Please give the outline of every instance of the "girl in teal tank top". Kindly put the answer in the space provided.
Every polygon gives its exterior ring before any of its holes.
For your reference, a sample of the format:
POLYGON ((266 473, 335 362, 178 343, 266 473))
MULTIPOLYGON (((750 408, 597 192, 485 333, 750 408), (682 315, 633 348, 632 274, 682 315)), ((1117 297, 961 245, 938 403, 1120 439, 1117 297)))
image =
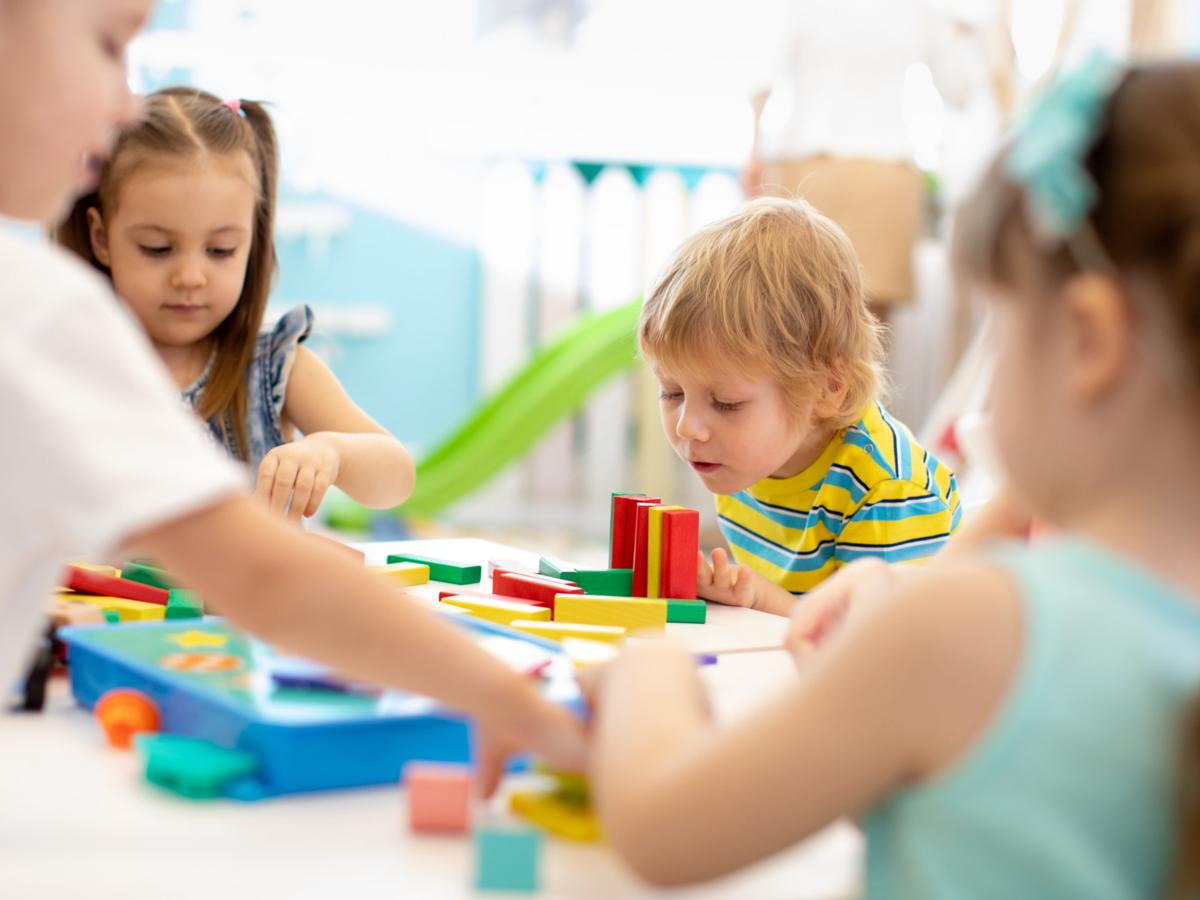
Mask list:
POLYGON ((1198 821, 1195 792, 1178 791, 1180 728, 1200 685, 1200 284, 1200 63, 1178 62, 1122 70, 1106 58, 1095 57, 1043 94, 958 216, 954 254, 991 307, 997 363, 991 397, 996 448, 1017 502, 1058 536, 1041 541, 945 554, 919 570, 864 561, 845 568, 796 608, 790 639, 802 674, 770 701, 729 728, 715 728, 690 656, 665 642, 641 642, 596 676, 592 786, 607 838, 645 878, 663 885, 709 879, 773 853, 846 816, 860 820, 867 839, 865 894, 890 900, 1073 898, 1108 900, 1197 895, 1196 862, 1175 849, 1200 846, 1179 824, 1198 821))

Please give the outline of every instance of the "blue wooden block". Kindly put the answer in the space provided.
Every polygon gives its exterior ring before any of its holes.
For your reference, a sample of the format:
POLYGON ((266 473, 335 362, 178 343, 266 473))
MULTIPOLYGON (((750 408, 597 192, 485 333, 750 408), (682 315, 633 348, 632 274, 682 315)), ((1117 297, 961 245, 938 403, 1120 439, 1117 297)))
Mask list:
POLYGON ((541 841, 541 833, 531 828, 513 825, 509 826, 477 826, 475 833, 476 855, 476 887, 481 890, 534 892, 538 890, 539 860, 541 841))

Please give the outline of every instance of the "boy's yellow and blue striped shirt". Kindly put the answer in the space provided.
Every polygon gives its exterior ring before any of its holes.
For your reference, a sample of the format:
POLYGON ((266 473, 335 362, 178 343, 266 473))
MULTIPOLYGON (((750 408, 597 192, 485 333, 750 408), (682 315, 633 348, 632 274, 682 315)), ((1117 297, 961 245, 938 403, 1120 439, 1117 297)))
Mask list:
POLYGON ((819 458, 801 473, 784 479, 767 478, 736 494, 715 497, 719 525, 737 561, 748 566, 795 595, 807 593, 842 566, 862 557, 877 557, 889 562, 917 561, 935 554, 960 524, 961 513, 954 473, 917 442, 909 430, 877 402, 868 407, 859 421, 836 434, 819 458))

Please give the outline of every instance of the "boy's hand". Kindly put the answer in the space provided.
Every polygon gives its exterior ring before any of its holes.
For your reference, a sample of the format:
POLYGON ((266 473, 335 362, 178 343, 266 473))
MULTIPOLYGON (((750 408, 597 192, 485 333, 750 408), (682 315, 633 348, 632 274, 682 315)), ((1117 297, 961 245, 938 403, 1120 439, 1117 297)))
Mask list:
POLYGON ((843 629, 847 623, 875 604, 892 590, 898 569, 877 559, 862 559, 843 567, 806 597, 795 604, 785 645, 799 664, 804 663, 818 650, 843 629))
POLYGON ((713 550, 711 566, 701 550, 698 554, 698 570, 697 593, 700 598, 729 605, 755 608, 758 595, 755 573, 747 566, 730 562, 727 552, 722 548, 717 548, 713 550))
POLYGON ((338 477, 341 461, 334 443, 319 433, 274 448, 264 458, 259 468, 255 494, 265 502, 273 512, 295 521, 315 514, 325 494, 338 477))

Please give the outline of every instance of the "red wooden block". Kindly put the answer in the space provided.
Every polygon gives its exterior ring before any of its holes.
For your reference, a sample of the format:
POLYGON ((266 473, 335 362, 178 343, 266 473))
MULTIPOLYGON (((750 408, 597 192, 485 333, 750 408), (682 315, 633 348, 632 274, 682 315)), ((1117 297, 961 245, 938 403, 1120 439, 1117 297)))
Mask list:
POLYGON ((81 593, 115 597, 165 605, 168 601, 168 591, 148 585, 74 566, 68 566, 65 578, 65 586, 81 593))
POLYGON ((633 568, 634 533, 636 505, 638 501, 652 499, 640 494, 617 495, 612 498, 612 507, 610 529, 610 568, 633 568))
POLYGON ((583 589, 572 583, 556 579, 552 579, 514 573, 503 573, 498 571, 493 578, 493 591, 506 597, 520 599, 553 609, 555 594, 584 594, 583 589))
POLYGON ((404 769, 404 783, 408 796, 410 828, 418 832, 430 831, 439 832, 467 833, 470 823, 472 776, 469 767, 443 763, 411 762, 404 769))
POLYGON ((633 510, 634 517, 633 538, 633 558, 632 562, 633 576, 633 595, 637 597, 647 597, 648 542, 648 512, 651 507, 662 505, 658 498, 644 498, 638 500, 633 510))
POLYGON ((497 590, 495 580, 497 575, 503 576, 512 575, 516 575, 538 579, 540 581, 555 584, 566 588, 578 586, 573 582, 547 575, 519 570, 497 567, 492 574, 492 589, 494 594, 502 594, 502 591, 497 590))
POLYGON ((675 599, 695 599, 697 592, 697 570, 699 511, 690 509, 663 511, 662 516, 662 533, 660 597, 675 599))

